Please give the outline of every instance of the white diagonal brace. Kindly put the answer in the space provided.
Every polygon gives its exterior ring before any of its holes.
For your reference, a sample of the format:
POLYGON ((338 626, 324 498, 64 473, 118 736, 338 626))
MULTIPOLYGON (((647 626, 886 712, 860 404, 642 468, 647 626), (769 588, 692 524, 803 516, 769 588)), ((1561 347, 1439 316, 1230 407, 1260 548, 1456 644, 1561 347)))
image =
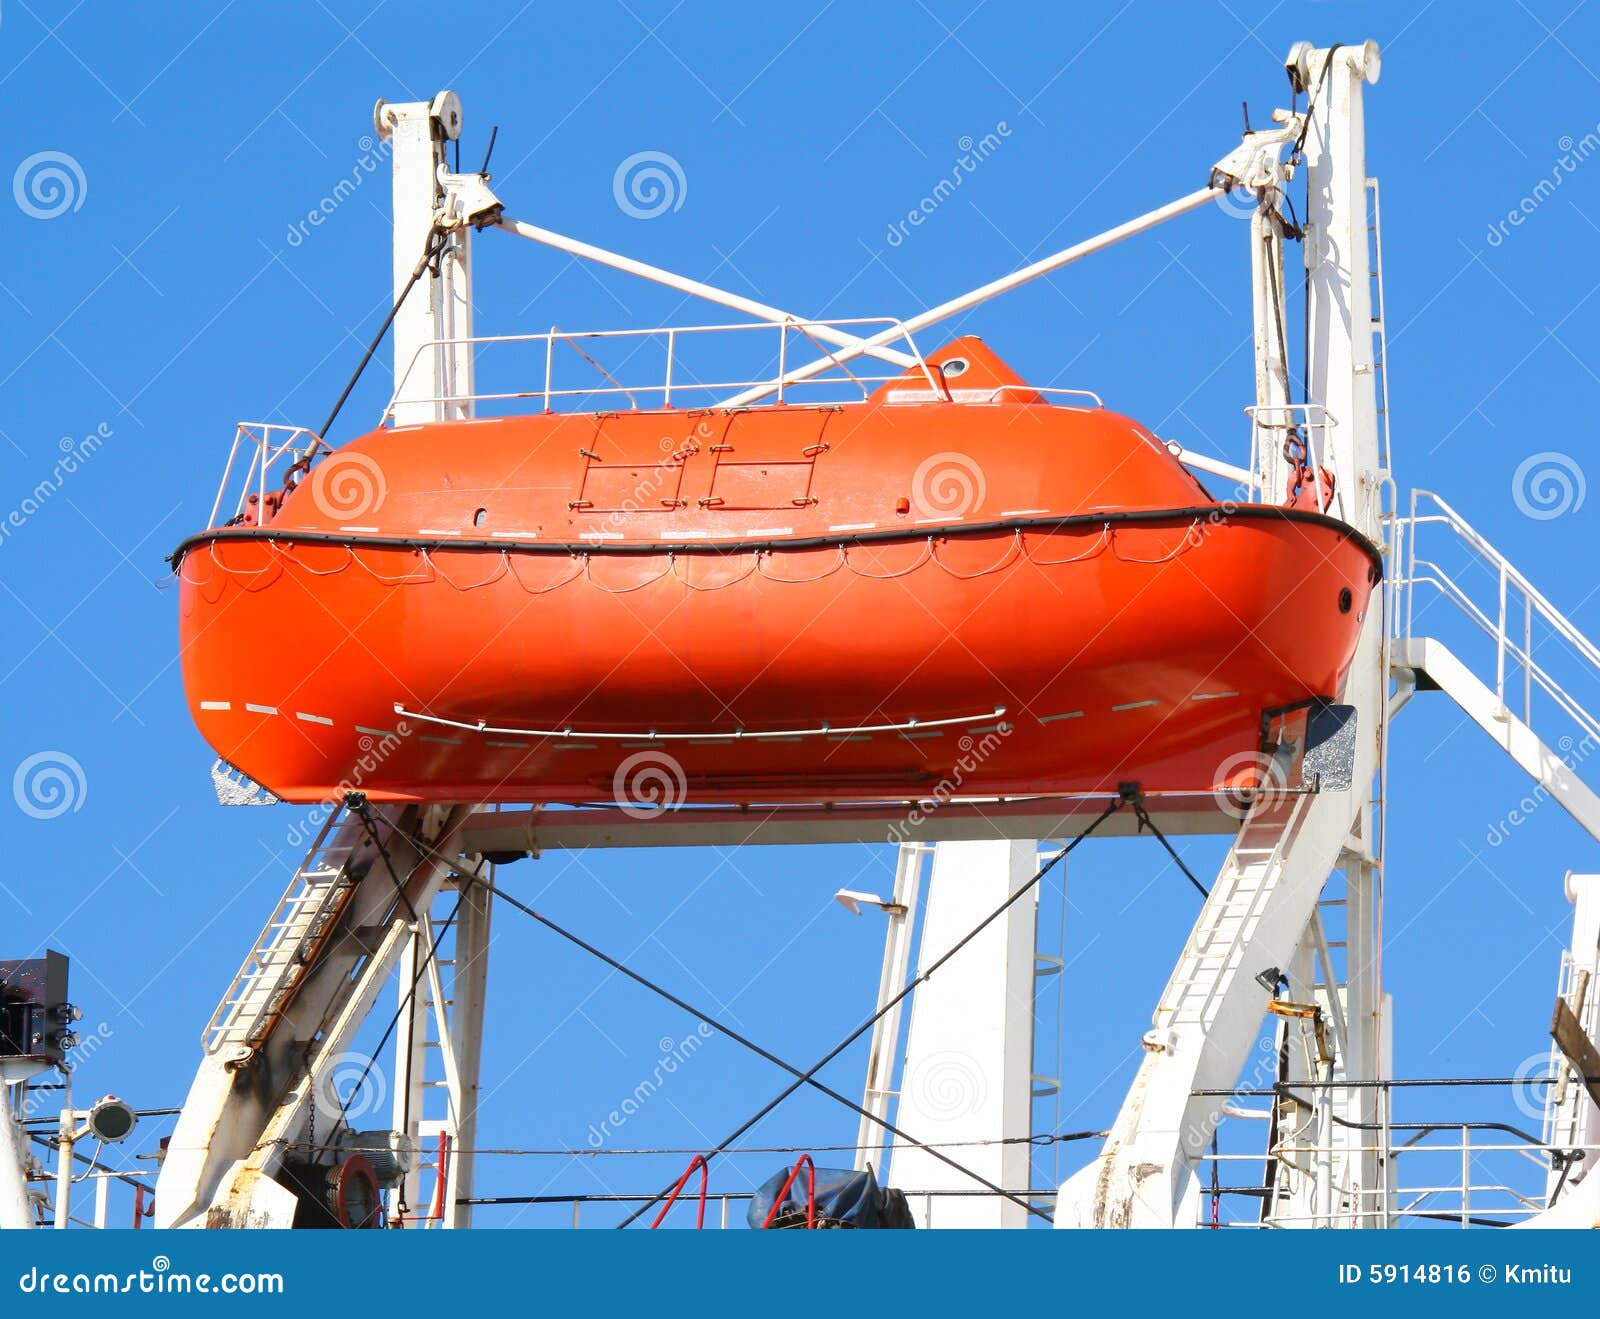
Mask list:
MULTIPOLYGON (((776 324, 794 324, 811 337, 847 349, 837 360, 848 360, 866 353, 906 369, 921 365, 917 356, 885 346, 905 333, 895 325, 868 340, 804 318, 760 302, 511 217, 502 217, 496 224, 500 229, 585 259, 631 274, 776 324)), ((833 364, 835 358, 824 358, 822 370, 833 364)))
POLYGON ((1209 185, 1162 206, 927 310, 903 322, 865 337, 854 347, 844 346, 839 354, 817 360, 785 373, 782 377, 747 390, 725 401, 721 406, 736 407, 753 403, 777 391, 780 387, 806 380, 865 352, 871 352, 898 337, 910 335, 1137 234, 1197 208, 1224 194, 1225 187, 1209 185))

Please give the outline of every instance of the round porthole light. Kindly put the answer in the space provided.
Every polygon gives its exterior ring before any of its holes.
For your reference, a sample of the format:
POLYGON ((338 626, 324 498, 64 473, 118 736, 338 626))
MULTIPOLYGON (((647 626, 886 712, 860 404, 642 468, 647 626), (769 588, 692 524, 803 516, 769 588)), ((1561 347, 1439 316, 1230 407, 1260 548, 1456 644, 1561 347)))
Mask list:
POLYGON ((941 370, 944 376, 948 378, 960 376, 968 370, 970 364, 967 359, 956 357, 947 360, 939 364, 941 370))

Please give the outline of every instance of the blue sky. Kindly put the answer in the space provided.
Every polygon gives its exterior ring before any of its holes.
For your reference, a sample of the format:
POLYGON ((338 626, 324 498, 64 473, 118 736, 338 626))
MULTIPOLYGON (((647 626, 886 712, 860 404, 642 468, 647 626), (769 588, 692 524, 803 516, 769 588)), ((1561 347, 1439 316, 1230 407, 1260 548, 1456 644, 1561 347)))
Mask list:
MULTIPOLYGON (((76 997, 106 1041, 80 1071, 82 1087, 157 1107, 182 1099, 210 1010, 296 862, 297 810, 222 810, 211 796, 208 751, 187 720, 176 663, 175 597, 161 557, 206 519, 236 419, 319 424, 389 302, 388 179, 367 171, 373 102, 460 93, 472 162, 498 123, 494 186, 513 214, 799 311, 835 317, 905 315, 1197 187, 1239 136, 1241 100, 1258 126, 1287 96, 1280 60, 1295 39, 1381 42, 1384 76, 1368 93, 1369 171, 1382 177, 1395 467, 1400 486, 1437 490, 1512 557, 1581 628, 1598 633, 1588 432, 1600 395, 1593 350, 1600 327, 1600 164, 1582 144, 1600 120, 1599 15, 1583 4, 1172 3, 831 5, 772 9, 731 4, 460 7, 406 3, 123 6, 6 0, 0 10, 0 85, 13 109, 1 292, 0 449, 8 511, 46 479, 53 491, 0 539, 0 771, 53 752, 82 768, 63 812, 0 809, 11 862, 0 879, 0 955, 58 946, 75 957, 76 997), (669 154, 683 173, 674 207, 643 220, 617 203, 617 167, 641 150, 669 154), (1001 143, 917 229, 892 233, 977 138, 1001 143), (1559 515, 1516 495, 1526 459, 1554 452, 1568 492, 1559 515), (324 224, 300 224, 349 178, 324 224), (87 449, 75 472, 54 476, 62 454, 87 449)), ((1394 726, 1387 969, 1401 1076, 1506 1075, 1540 1050, 1566 921, 1562 871, 1596 868, 1592 842, 1553 805, 1491 842, 1529 785, 1441 696, 1423 696, 1394 726)), ((818 1056, 871 1008, 882 928, 833 904, 834 889, 890 884, 890 848, 557 854, 504 871, 507 886, 798 1062, 818 1056)), ((1184 446, 1244 461, 1251 387, 1246 225, 1217 206, 989 305, 950 327, 981 334, 1030 380, 1087 388, 1184 446)), ((484 1146, 575 1147, 695 1023, 505 910, 493 944, 484 1146)), ((1139 1036, 1194 911, 1191 891, 1152 841, 1093 844, 1069 867, 1063 1129, 1105 1126, 1136 1064, 1139 1036)), ((477 246, 480 332, 724 320, 725 315, 493 233, 477 246)), ((700 1147, 782 1087, 774 1070, 718 1039, 697 1053, 611 1144, 700 1147)), ((486 1158, 479 1187, 490 1195, 638 1189, 668 1180, 683 1160, 486 1158)), ((751 1137, 781 1145, 849 1142, 855 1117, 800 1094, 751 1137)), ((390 387, 382 353, 332 436, 345 440, 374 423, 390 387)), ((749 1155, 716 1174, 718 1189, 742 1189, 781 1160, 749 1155)), ((831 1084, 855 1092, 862 1062, 854 1052, 829 1070, 831 1084)), ((1221 847, 1195 839, 1183 846, 1203 875, 1221 847)), ((1465 636, 1442 610, 1418 631, 1465 636)), ((484 1222, 534 1224, 545 1214, 500 1212, 484 1222)), ((1592 675, 1571 670, 1576 695, 1593 697, 1592 675)))

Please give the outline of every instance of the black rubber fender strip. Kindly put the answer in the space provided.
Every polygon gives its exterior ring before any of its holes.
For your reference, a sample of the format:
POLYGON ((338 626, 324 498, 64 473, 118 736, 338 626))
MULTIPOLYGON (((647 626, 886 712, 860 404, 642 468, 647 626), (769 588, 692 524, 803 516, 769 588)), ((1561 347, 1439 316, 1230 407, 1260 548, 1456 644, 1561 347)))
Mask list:
POLYGON ((1368 557, 1377 580, 1382 580, 1382 553, 1370 539, 1345 522, 1325 514, 1275 505, 1211 505, 1167 509, 1111 511, 1061 516, 1021 517, 982 522, 929 524, 849 533, 754 540, 626 541, 548 541, 360 534, 271 527, 216 528, 186 538, 166 560, 176 573, 185 555, 197 547, 239 541, 269 541, 290 544, 322 544, 356 548, 514 552, 533 554, 609 556, 727 555, 977 537, 1031 530, 1047 531, 1080 528, 1157 525, 1201 522, 1278 521, 1336 531, 1358 546, 1368 557))

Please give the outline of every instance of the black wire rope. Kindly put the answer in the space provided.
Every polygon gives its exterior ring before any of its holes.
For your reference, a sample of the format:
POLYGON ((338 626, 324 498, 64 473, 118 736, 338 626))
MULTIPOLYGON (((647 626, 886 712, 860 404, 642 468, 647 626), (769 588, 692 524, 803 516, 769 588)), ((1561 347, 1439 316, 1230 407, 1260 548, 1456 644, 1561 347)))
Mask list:
POLYGON ((368 345, 358 365, 334 405, 317 436, 325 441, 328 433, 402 307, 405 300, 423 274, 443 252, 450 240, 450 234, 436 224, 429 229, 422 255, 378 330, 368 345))
MULTIPOLYGON (((803 1085, 809 1085, 909 1145, 923 1150, 953 1169, 972 1179, 993 1193, 1004 1196, 1032 1212, 1048 1217, 1027 1201, 1005 1190, 973 1170, 944 1154, 936 1147, 916 1139, 902 1129, 800 1070, 711 1015, 617 960, 508 893, 490 881, 473 876, 489 892, 559 936, 766 1060, 799 1079, 786 1095, 803 1085)), ((723 1152, 731 1139, 711 1154, 723 1152)))
MULTIPOLYGON (((726 1150, 733 1142, 757 1124, 802 1086, 811 1083, 814 1075, 857 1040, 1019 900, 1033 890, 1042 879, 1130 799, 1125 794, 1112 801, 1086 829, 1057 852, 1026 882, 929 966, 910 981, 895 995, 829 1051, 796 1080, 706 1153, 707 1161, 726 1150)), ((673 1190, 668 1186, 618 1224, 619 1229, 627 1227, 673 1190)), ((1030 1213, 1047 1220, 1051 1217, 1041 1209, 1008 1193, 1000 1192, 1024 1205, 1030 1213)))
POLYGON ((1149 830, 1162 846, 1191 885, 1205 898, 1209 898, 1209 890, 1196 878, 1164 834, 1154 823, 1140 799, 1134 798, 1133 803, 1134 811, 1141 828, 1149 830))

